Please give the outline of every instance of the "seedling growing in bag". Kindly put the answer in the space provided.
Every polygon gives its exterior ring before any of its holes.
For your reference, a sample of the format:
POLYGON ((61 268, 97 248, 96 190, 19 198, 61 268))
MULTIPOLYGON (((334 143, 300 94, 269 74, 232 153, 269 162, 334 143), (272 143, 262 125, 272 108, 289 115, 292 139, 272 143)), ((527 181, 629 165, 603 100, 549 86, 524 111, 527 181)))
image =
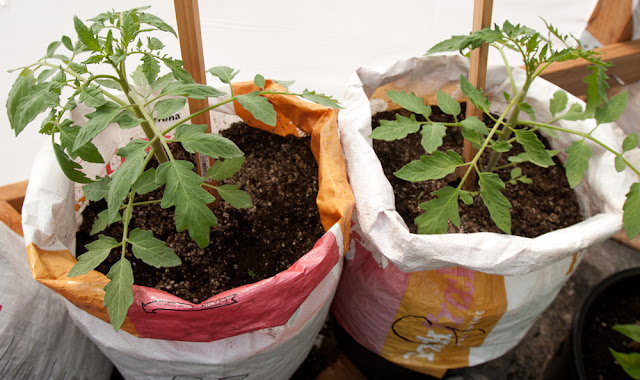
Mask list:
POLYGON ((217 225, 217 218, 208 206, 216 200, 204 187, 213 187, 222 199, 237 208, 251 208, 253 204, 248 194, 231 184, 215 186, 204 182, 209 178, 220 180, 229 178, 240 169, 244 161, 243 152, 230 140, 216 134, 206 133, 206 126, 187 124, 198 115, 236 100, 258 120, 272 126, 276 125, 276 112, 265 96, 272 94, 298 96, 326 106, 338 108, 337 103, 329 97, 306 90, 302 93, 268 90, 263 75, 256 75, 254 81, 259 90, 245 95, 235 95, 230 83, 238 72, 227 66, 214 67, 208 71, 231 88, 228 94, 209 86, 196 83, 180 61, 163 54, 164 43, 154 36, 161 32, 177 35, 173 28, 156 16, 145 12, 147 7, 118 12, 104 12, 92 19, 89 26, 74 16, 77 41, 65 36, 49 45, 45 56, 22 70, 8 94, 7 108, 10 125, 17 135, 41 113, 47 112, 39 132, 51 136, 54 153, 63 172, 72 181, 82 184, 85 197, 90 201, 106 200, 108 208, 100 213, 93 226, 92 234, 99 233, 112 223, 121 223, 124 229, 120 240, 102 235, 86 246, 88 250, 66 276, 72 277, 82 275, 94 269, 112 253, 121 256, 106 275, 111 280, 105 287, 104 303, 115 331, 120 328, 133 301, 132 286, 134 281, 131 263, 124 255, 129 245, 135 257, 154 267, 170 267, 180 265, 181 260, 176 253, 150 231, 129 228, 134 208, 139 205, 153 203, 163 208, 174 207, 177 232, 188 230, 191 238, 202 248, 209 244, 211 227, 217 225), (123 129, 141 128, 147 139, 135 139, 116 152, 124 161, 111 175, 88 179, 77 159, 93 163, 104 163, 104 159, 92 141, 113 122, 123 129), (195 173, 191 162, 174 159, 169 147, 170 143, 181 144, 186 151, 211 157, 217 160, 203 178, 195 173), (170 116, 184 108, 188 98, 199 99, 222 98, 212 105, 183 118, 161 131, 156 121, 170 116), (68 118, 68 111, 74 110, 80 103, 93 109, 83 126, 68 118), (163 199, 142 202, 136 202, 136 195, 148 193, 164 185, 163 199), (154 156, 159 163, 157 169, 148 167, 154 156), (130 65, 138 64, 129 74, 130 65))
MULTIPOLYGON (((633 379, 640 379, 640 353, 636 352, 628 353, 621 353, 609 348, 609 350, 625 372, 633 379)), ((632 324, 613 325, 613 330, 617 331, 636 342, 640 344, 640 325, 632 324)))
MULTIPOLYGON (((497 227, 505 233, 511 234, 510 201, 500 192, 506 185, 497 174, 497 170, 511 168, 509 184, 532 181, 517 165, 526 161, 545 168, 554 165, 552 157, 556 152, 547 150, 534 132, 542 130, 551 136, 557 136, 557 132, 574 134, 579 137, 566 151, 567 157, 565 168, 569 184, 573 188, 580 182, 585 173, 593 150, 588 141, 614 154, 616 171, 632 170, 639 177, 640 173, 623 155, 638 146, 638 136, 635 132, 625 138, 621 152, 616 151, 595 137, 594 133, 600 125, 615 121, 624 111, 628 96, 626 92, 607 99, 606 69, 610 64, 602 61, 596 52, 568 46, 568 36, 562 35, 552 26, 547 24, 548 33, 547 37, 529 28, 507 22, 501 27, 485 28, 465 36, 455 36, 432 47, 427 54, 452 51, 464 52, 486 43, 500 52, 511 84, 511 94, 503 94, 508 105, 497 118, 488 112, 492 103, 482 90, 476 89, 461 74, 460 87, 465 96, 496 123, 490 128, 476 116, 459 120, 461 109, 457 100, 440 90, 437 94, 437 104, 444 113, 453 116, 454 123, 443 123, 430 121, 431 108, 413 93, 398 91, 386 91, 391 101, 412 112, 423 116, 427 121, 418 121, 414 115, 407 117, 397 115, 395 121, 382 121, 380 126, 372 131, 370 138, 389 141, 405 138, 408 134, 420 131, 422 138, 421 142, 427 154, 394 173, 399 178, 412 182, 440 179, 462 168, 463 175, 457 187, 447 186, 433 192, 435 198, 418 206, 426 211, 415 219, 419 233, 428 234, 446 233, 449 221, 456 226, 460 225, 458 206, 459 199, 469 205, 473 204, 473 198, 479 195, 497 227), (551 120, 538 121, 532 107, 524 101, 531 84, 551 63, 565 61, 583 58, 593 64, 588 68, 593 72, 584 79, 588 83, 586 109, 579 104, 568 105, 567 93, 560 90, 555 93, 550 103, 551 120), (442 144, 448 128, 460 128, 464 138, 479 149, 471 161, 464 162, 459 154, 451 150, 444 152, 437 150, 442 144), (506 48, 520 53, 526 74, 525 82, 518 88, 505 54, 506 48), (594 119, 597 126, 587 133, 553 125, 558 120, 581 120, 594 119), (473 172, 477 174, 479 191, 465 191, 463 186, 473 172), (520 144, 525 150, 519 154, 511 153, 514 143, 520 144), (485 151, 489 152, 488 164, 480 165, 480 157, 485 151), (552 36, 560 40, 563 48, 555 49, 551 43, 552 36), (498 160, 502 154, 508 155, 507 164, 497 167, 498 160), (521 112, 528 114, 531 120, 520 119, 521 112)), ((640 233, 640 185, 636 182, 631 187, 624 205, 623 224, 629 239, 640 233)))

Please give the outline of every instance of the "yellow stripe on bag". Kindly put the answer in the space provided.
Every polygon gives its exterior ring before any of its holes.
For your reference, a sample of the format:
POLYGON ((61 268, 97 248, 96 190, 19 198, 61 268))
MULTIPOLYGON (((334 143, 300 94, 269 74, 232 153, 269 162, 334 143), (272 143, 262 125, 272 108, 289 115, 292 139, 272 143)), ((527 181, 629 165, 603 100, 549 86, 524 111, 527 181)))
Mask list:
POLYGON ((442 377, 447 369, 465 367, 469 366, 469 348, 480 346, 505 312, 507 307, 506 294, 503 277, 481 273, 459 267, 445 269, 412 273, 402 301, 395 317, 394 322, 386 338, 381 354, 384 358, 411 369, 433 376, 442 377))

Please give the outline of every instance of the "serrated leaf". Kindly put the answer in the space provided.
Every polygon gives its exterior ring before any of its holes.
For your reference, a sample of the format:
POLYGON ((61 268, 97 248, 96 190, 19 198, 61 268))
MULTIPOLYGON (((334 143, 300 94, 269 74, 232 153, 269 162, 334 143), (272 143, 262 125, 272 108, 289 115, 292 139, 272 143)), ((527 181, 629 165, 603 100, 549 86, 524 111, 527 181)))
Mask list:
POLYGON ((554 163, 549 154, 545 148, 543 143, 539 140, 535 133, 529 130, 523 129, 516 129, 514 132, 517 142, 521 144, 529 156, 529 161, 539 166, 544 167, 554 166, 554 163))
POLYGON ((587 83, 587 89, 586 93, 587 97, 587 104, 585 112, 592 115, 597 107, 607 100, 607 88, 609 87, 606 81, 608 78, 605 73, 606 69, 601 66, 592 65, 587 67, 592 73, 585 77, 584 82, 587 83))
POLYGON ((466 78, 461 74, 459 80, 461 89, 464 95, 479 109, 486 113, 489 111, 490 103, 489 99, 484 95, 484 93, 475 88, 472 84, 468 82, 466 78))
POLYGON ((229 158, 222 160, 216 160, 213 166, 209 168, 204 178, 212 178, 217 181, 218 181, 230 178, 238 171, 239 171, 246 159, 244 156, 233 158, 229 158))
POLYGON ((160 72, 160 67, 157 61, 154 57, 149 54, 144 54, 141 59, 144 62, 141 66, 144 74, 147 80, 147 83, 152 84, 155 80, 160 72))
POLYGON ((320 105, 335 109, 342 109, 342 107, 338 104, 337 100, 335 100, 329 96, 305 89, 301 95, 302 98, 309 100, 320 105))
POLYGON ((132 17, 131 12, 126 12, 124 18, 121 29, 122 33, 121 34, 121 38, 125 46, 130 42, 134 40, 137 34, 139 28, 139 24, 136 24, 132 17))
POLYGON ((216 77, 218 77, 221 82, 226 84, 230 84, 233 79, 238 73, 238 71, 234 71, 231 67, 225 66, 217 66, 207 70, 207 71, 216 77))
POLYGON ((237 100, 243 108, 249 112, 258 120, 270 126, 275 126, 276 122, 277 114, 273 107, 266 97, 259 96, 259 92, 257 91, 248 94, 235 96, 237 100))
POLYGON ((582 106, 579 104, 575 103, 570 106, 570 108, 566 113, 559 117, 561 119, 572 121, 584 120, 589 118, 591 117, 587 112, 583 111, 582 106))
POLYGON ((409 163, 399 170, 394 173, 395 176, 404 180, 414 182, 442 178, 455 171, 457 167, 464 165, 460 155, 450 149, 446 154, 439 151, 434 152, 432 156, 422 156, 420 160, 416 160, 409 163))
POLYGON ((178 266, 182 264, 181 260, 172 249, 167 246, 164 242, 154 237, 152 232, 143 230, 136 228, 129 233, 128 241, 132 247, 132 251, 135 257, 141 260, 147 264, 157 268, 170 267, 178 266))
POLYGON ((470 128, 462 126, 462 135, 464 139, 474 144, 479 146, 482 142, 478 133, 474 130, 470 128))
POLYGON ((104 288, 105 292, 103 304, 107 309, 112 326, 116 332, 121 327, 125 319, 130 306, 133 304, 133 297, 132 286, 134 281, 132 268, 130 263, 127 259, 123 257, 111 267, 106 277, 111 280, 104 288))
POLYGON ((180 80, 185 83, 195 83, 193 77, 182 67, 184 62, 180 60, 174 60, 170 58, 162 58, 163 63, 170 69, 175 79, 180 80))
POLYGON ((175 99, 169 99, 161 100, 156 103, 154 107, 156 114, 156 119, 162 119, 167 118, 177 112, 184 108, 186 104, 186 98, 177 98, 175 99))
POLYGON ((67 277, 74 277, 85 274, 94 269, 106 259, 113 248, 120 244, 113 238, 101 235, 98 239, 89 244, 86 245, 87 252, 86 252, 78 257, 78 261, 71 270, 67 273, 67 277))
POLYGON ((566 149, 567 157, 565 168, 566 174, 570 187, 573 188, 578 184, 584 175, 588 166, 590 157, 592 157, 592 150, 583 139, 572 143, 570 147, 566 149))
POLYGON ((520 109, 520 110, 528 114, 531 120, 534 121, 536 120, 535 111, 528 103, 523 102, 518 105, 520 109))
POLYGON ((147 143, 142 140, 133 140, 124 147, 118 150, 117 155, 124 157, 124 161, 112 175, 112 180, 109 187, 109 193, 107 197, 107 201, 109 209, 109 218, 113 219, 120 208, 123 202, 127 197, 132 186, 137 179, 143 167, 146 154, 145 150, 147 143))
POLYGON ((141 124, 145 120, 138 118, 134 117, 128 110, 122 110, 113 120, 113 122, 118 124, 120 128, 124 129, 128 129, 133 128, 141 124))
MULTIPOLYGON (((174 82, 176 82, 176 80, 172 73, 170 73, 157 78, 156 80, 151 86, 151 91, 154 92, 163 89, 170 84, 174 82)), ((180 83, 182 82, 177 82, 180 83)))
POLYGON ((80 129, 79 125, 71 125, 72 123, 70 120, 66 119, 59 125, 60 139, 61 146, 67 151, 72 159, 79 157, 85 161, 93 163, 104 163, 104 160, 95 146, 91 141, 88 142, 74 151, 72 149, 80 129))
POLYGON ((496 152, 501 153, 507 152, 511 150, 513 147, 511 144, 505 141, 498 141, 488 147, 490 148, 496 152))
POLYGON ((148 24, 155 27, 159 30, 171 33, 176 37, 178 37, 174 29, 168 24, 158 17, 154 15, 147 13, 141 12, 139 15, 139 22, 148 24))
POLYGON ((48 87, 48 83, 35 84, 35 79, 31 71, 27 75, 18 77, 9 93, 7 104, 7 112, 11 127, 14 131, 16 136, 31 122, 41 113, 47 109, 46 100, 49 93, 48 87))
POLYGON ((218 97, 226 94, 225 93, 214 88, 209 86, 196 83, 191 83, 187 84, 180 82, 174 82, 165 86, 162 91, 162 94, 169 95, 175 95, 188 97, 194 99, 206 99, 210 97, 218 97))
POLYGON ((162 41, 155 37, 148 37, 147 42, 148 40, 147 45, 148 49, 152 51, 156 50, 160 50, 164 48, 165 45, 162 42, 162 41))
POLYGON ((230 140, 218 134, 210 133, 206 133, 207 125, 196 125, 184 124, 176 128, 175 141, 180 142, 186 150, 192 153, 198 152, 212 158, 231 158, 243 156, 243 152, 230 140))
POLYGON ((79 102, 84 104, 89 107, 97 108, 107 103, 107 101, 104 97, 103 92, 97 87, 89 87, 87 88, 83 87, 80 91, 79 98, 79 102))
POLYGON ((254 207, 250 197, 248 193, 244 191, 239 189, 237 185, 225 184, 226 185, 216 186, 216 189, 221 198, 226 202, 230 204, 235 208, 240 209, 244 209, 254 207))
POLYGON ((73 44, 71 40, 68 36, 64 35, 63 35, 61 39, 62 44, 69 50, 73 52, 74 51, 73 44))
POLYGON ((92 226, 90 233, 90 235, 94 235, 97 233, 104 231, 105 228, 111 224, 122 220, 122 217, 120 213, 116 214, 113 220, 109 220, 108 210, 104 210, 99 213, 92 226))
POLYGON ((623 147, 623 151, 626 152, 636 148, 637 147, 639 142, 638 133, 634 132, 630 134, 624 139, 622 147, 623 147))
POLYGON ((420 130, 420 123, 415 120, 415 115, 412 115, 408 118, 399 114, 396 114, 396 120, 381 120, 380 125, 373 130, 369 137, 373 139, 388 141, 392 141, 405 138, 408 134, 416 132, 420 130))
POLYGON ((256 86, 262 90, 264 90, 264 89, 266 82, 264 77, 260 74, 256 74, 254 78, 254 83, 256 86))
POLYGON ((85 115, 89 120, 80 130, 74 143, 72 150, 75 151, 90 141, 107 127, 119 113, 119 106, 112 102, 108 102, 97 108, 94 112, 85 115))
POLYGON ((628 238, 631 239, 640 233, 640 184, 636 182, 631 186, 630 190, 626 195, 626 200, 623 206, 624 213, 623 216, 623 225, 628 238))
POLYGON ((148 80, 142 67, 142 65, 140 65, 132 72, 131 77, 133 81, 136 86, 142 89, 145 89, 149 84, 148 80))
POLYGON ((131 188, 138 194, 143 195, 155 190, 160 187, 155 180, 156 176, 156 172, 154 168, 151 168, 142 173, 134 183, 131 188))
POLYGON ((484 203, 487 208, 492 219, 499 229, 508 234, 511 234, 511 218, 509 210, 511 205, 507 198, 502 194, 501 190, 505 188, 504 184, 497 174, 493 173, 479 173, 479 177, 480 195, 484 203))
POLYGON ((628 91, 624 91, 614 96, 603 104, 602 106, 596 108, 595 113, 595 118, 598 124, 610 123, 616 121, 624 112, 627 104, 628 98, 628 91))
POLYGON ((86 65, 70 62, 69 65, 70 69, 76 73, 77 74, 84 74, 88 73, 88 71, 86 65))
POLYGON ((85 183, 85 184, 93 182, 91 179, 87 178, 85 174, 81 172, 82 166, 70 159, 68 155, 64 151, 64 149, 59 145, 53 142, 53 150, 59 165, 64 174, 71 180, 77 183, 85 183))
POLYGON ((424 100, 413 93, 414 92, 409 93, 402 91, 397 91, 387 90, 387 94, 390 100, 402 107, 414 113, 422 114, 427 120, 431 113, 431 108, 425 104, 424 100))
POLYGON ((441 111, 449 115, 456 117, 461 113, 461 107, 459 103, 451 96, 443 91, 439 89, 436 96, 437 98, 437 104, 441 111))
POLYGON ((418 234, 442 234, 447 233, 449 219, 456 226, 460 226, 460 220, 458 204, 458 192, 454 187, 447 186, 432 193, 438 198, 420 204, 419 207, 427 211, 415 219, 418 229, 418 234))
POLYGON ((38 76, 36 80, 36 83, 41 83, 45 81, 59 70, 59 68, 53 68, 51 69, 43 70, 38 76))
POLYGON ((616 156, 614 160, 614 162, 615 168, 617 172, 621 172, 625 170, 627 166, 627 165, 624 160, 621 156, 616 156))
POLYGON ((475 116, 471 116, 473 117, 468 117, 461 121, 462 126, 465 127, 470 128, 483 135, 487 135, 491 132, 490 131, 485 124, 485 123, 475 116))
POLYGON ((204 179, 192 171, 194 165, 186 161, 169 161, 160 165, 156 171, 156 183, 165 184, 165 188, 161 205, 162 209, 175 205, 175 219, 178 232, 188 229, 191 237, 201 248, 206 247, 209 243, 209 229, 217 224, 217 219, 206 204, 211 203, 216 199, 210 193, 201 187, 204 179))
POLYGON ((424 125, 421 130, 421 144, 425 151, 430 154, 437 150, 443 143, 443 137, 446 136, 446 126, 443 124, 434 122, 429 124, 424 125))
POLYGON ((470 49, 474 49, 480 46, 484 43, 492 43, 502 38, 502 33, 498 30, 493 30, 489 28, 485 28, 478 31, 474 31, 468 35, 457 35, 438 43, 431 48, 429 50, 425 55, 429 55, 442 52, 459 51, 469 48, 470 49))
POLYGON ((564 110, 567 106, 568 100, 568 96, 564 90, 557 90, 554 94, 550 101, 550 111, 553 116, 564 110))
POLYGON ((640 379, 640 353, 635 352, 629 353, 621 353, 609 348, 609 350, 615 359, 625 372, 628 375, 632 378, 637 380, 640 379))
POLYGON ((96 64, 102 62, 102 61, 104 58, 104 56, 102 55, 91 55, 85 60, 81 62, 84 64, 96 64))
POLYGON ((100 44, 99 44, 97 39, 94 36, 91 30, 89 30, 83 22, 76 16, 74 16, 74 27, 78 36, 79 40, 89 49, 96 52, 100 52, 101 50, 100 44))

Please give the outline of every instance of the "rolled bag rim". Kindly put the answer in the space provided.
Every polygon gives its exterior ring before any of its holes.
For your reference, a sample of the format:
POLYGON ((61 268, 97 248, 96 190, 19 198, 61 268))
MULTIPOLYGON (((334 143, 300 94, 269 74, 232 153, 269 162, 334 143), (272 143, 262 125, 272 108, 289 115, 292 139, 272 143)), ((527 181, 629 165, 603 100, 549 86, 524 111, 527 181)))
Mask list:
MULTIPOLYGON (((354 203, 353 195, 348 181, 337 128, 337 118, 333 109, 312 103, 296 97, 279 95, 267 95, 278 112, 278 125, 274 128, 257 121, 235 101, 233 105, 236 113, 250 126, 283 136, 290 134, 298 135, 298 127, 311 136, 311 148, 317 163, 319 172, 317 206, 320 211, 322 224, 326 232, 316 243, 314 247, 289 268, 268 279, 219 293, 196 305, 165 292, 134 284, 134 307, 140 294, 160 295, 183 304, 188 308, 208 309, 203 305, 223 299, 233 302, 234 291, 256 292, 267 286, 291 287, 292 283, 305 284, 305 292, 295 291, 303 294, 287 307, 289 316, 279 318, 277 322, 265 323, 263 315, 252 319, 250 328, 230 328, 223 332, 184 336, 156 336, 148 331, 141 333, 145 321, 132 321, 132 306, 129 311, 121 329, 136 337, 193 342, 210 342, 266 328, 281 326, 287 323, 307 297, 330 272, 342 257, 349 243, 349 230, 354 203)), ((65 275, 78 260, 67 250, 48 250, 40 248, 30 240, 41 239, 56 241, 55 235, 49 235, 51 226, 44 226, 45 232, 38 230, 41 219, 31 216, 30 207, 31 199, 43 190, 42 183, 54 182, 59 188, 67 185, 72 194, 73 183, 59 170, 48 170, 56 176, 53 181, 31 179, 25 199, 23 224, 26 248, 32 274, 35 279, 60 294, 77 307, 107 323, 109 319, 106 309, 102 304, 104 296, 103 288, 109 281, 105 275, 94 270, 84 275, 69 279, 65 275), (82 295, 68 289, 71 282, 82 290, 82 295)), ((251 82, 233 83, 235 94, 245 94, 259 89, 251 82)), ((266 88, 280 90, 284 88, 268 79, 266 88)), ((64 199, 57 198, 55 202, 64 203, 64 199)), ((332 295, 325 302, 331 302, 332 295)))
MULTIPOLYGON (((367 137, 371 130, 370 116, 379 105, 368 98, 381 87, 393 89, 394 84, 406 84, 413 70, 426 71, 425 66, 439 65, 444 67, 443 75, 453 71, 467 75, 469 61, 458 55, 436 55, 427 57, 414 57, 397 61, 384 68, 373 68, 361 67, 354 72, 346 89, 338 122, 352 188, 356 198, 356 208, 360 227, 364 236, 375 249, 403 272, 444 269, 458 266, 490 274, 513 276, 528 274, 552 264, 609 238, 622 228, 622 207, 624 196, 631 184, 629 175, 616 174, 612 157, 607 163, 606 156, 595 151, 586 176, 590 182, 599 174, 607 171, 614 174, 615 181, 609 187, 601 184, 584 189, 584 180, 575 190, 600 192, 596 201, 601 203, 603 210, 577 224, 533 238, 486 232, 433 235, 411 234, 396 209, 394 202, 383 199, 390 194, 393 201, 393 191, 372 148, 371 139, 367 137), (607 199, 611 194, 603 194, 603 190, 617 189, 616 200, 607 199), (366 107, 372 111, 368 119, 355 111, 366 107), (357 169, 367 167, 368 180, 358 176, 357 169), (379 191, 371 191, 373 183, 382 184, 379 191), (444 258, 445 253, 458 252, 454 257, 444 258), (358 180, 362 180, 370 185, 361 185, 358 180)), ((614 123, 600 125, 598 132, 600 138, 619 149, 621 142, 619 129, 614 123), (612 131, 611 139, 605 134, 612 131)), ((540 92, 549 96, 561 88, 541 78, 536 78, 526 100, 531 104, 532 92, 540 92)), ((494 83, 487 82, 486 89, 499 95, 511 88, 508 79, 494 83)), ((489 66, 487 77, 506 70, 500 66, 489 66)), ((525 71, 512 67, 516 81, 522 80, 525 71)), ((568 92, 569 104, 578 103, 584 107, 585 103, 568 92)), ((492 98, 491 112, 502 105, 497 95, 492 98)), ((560 121, 562 125, 575 126, 581 122, 560 121)), ((444 79, 441 85, 451 85, 451 80, 444 79)))

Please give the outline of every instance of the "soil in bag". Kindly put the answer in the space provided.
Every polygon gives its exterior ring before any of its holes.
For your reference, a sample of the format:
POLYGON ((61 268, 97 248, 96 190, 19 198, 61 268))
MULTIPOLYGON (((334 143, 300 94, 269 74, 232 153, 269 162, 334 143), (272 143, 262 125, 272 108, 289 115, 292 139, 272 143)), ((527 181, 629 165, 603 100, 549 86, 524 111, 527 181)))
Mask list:
MULTIPOLYGON (((163 209, 157 204, 135 207, 129 229, 140 228, 152 231, 155 237, 164 241, 181 257, 183 264, 177 267, 156 269, 138 260, 129 251, 125 254, 132 264, 136 284, 163 290, 196 304, 223 291, 269 278, 286 269, 311 249, 324 232, 316 204, 318 185, 318 168, 310 148, 310 137, 280 136, 250 127, 242 122, 221 133, 236 143, 245 154, 246 160, 241 170, 232 177, 219 183, 235 184, 250 194, 254 207, 247 209, 236 209, 223 201, 213 211, 218 220, 218 225, 212 228, 209 247, 201 248, 189 237, 188 231, 176 232, 173 208, 163 209)), ((76 236, 78 254, 86 252, 84 246, 98 237, 88 235, 94 220, 99 212, 106 209, 106 202, 90 203, 83 213, 83 222, 76 236)), ((194 161, 193 157, 178 144, 171 144, 174 158, 194 161)), ((115 223, 101 233, 119 240, 122 235, 122 223, 115 223)), ((161 200, 164 187, 139 197, 135 201, 161 200)), ((113 254, 96 269, 106 274, 110 267, 119 257, 113 254)))
MULTIPOLYGON (((582 220, 577 199, 566 178, 564 168, 558 159, 554 157, 555 166, 544 168, 528 163, 518 165, 524 174, 532 180, 531 185, 518 182, 514 185, 508 183, 511 167, 496 172, 507 186, 502 192, 511 203, 512 234, 532 238, 554 230, 570 226, 582 220)), ((384 172, 394 191, 397 210, 413 234, 418 232, 414 219, 424 212, 417 205, 434 198, 432 192, 448 185, 456 187, 458 179, 454 173, 442 179, 418 182, 409 182, 398 178, 392 174, 411 161, 416 160, 426 154, 421 144, 421 134, 414 133, 402 140, 388 142, 374 139, 373 147, 381 162, 384 172)), ((473 205, 468 206, 459 201, 461 225, 456 227, 449 223, 449 233, 495 232, 502 233, 493 222, 481 198, 476 196, 473 205)), ((459 129, 448 128, 443 144, 439 150, 444 151, 451 149, 462 155, 463 138, 459 129)), ((372 117, 372 128, 379 126, 381 120, 395 120, 396 112, 408 117, 411 113, 402 109, 397 111, 389 111, 378 113, 372 117)), ((452 117, 440 111, 438 107, 432 106, 431 121, 454 122, 452 117)), ((524 149, 514 141, 513 155, 520 153, 524 149)), ((489 155, 486 151, 480 161, 483 165, 487 162, 489 155)), ((503 153, 498 166, 508 163, 503 153)), ((485 118, 488 128, 494 124, 490 119, 485 118)), ((544 137, 539 136, 549 150, 549 145, 544 137)), ((463 113, 459 118, 464 118, 465 105, 461 104, 463 113)), ((418 120, 425 120, 421 115, 417 115, 418 120)))

